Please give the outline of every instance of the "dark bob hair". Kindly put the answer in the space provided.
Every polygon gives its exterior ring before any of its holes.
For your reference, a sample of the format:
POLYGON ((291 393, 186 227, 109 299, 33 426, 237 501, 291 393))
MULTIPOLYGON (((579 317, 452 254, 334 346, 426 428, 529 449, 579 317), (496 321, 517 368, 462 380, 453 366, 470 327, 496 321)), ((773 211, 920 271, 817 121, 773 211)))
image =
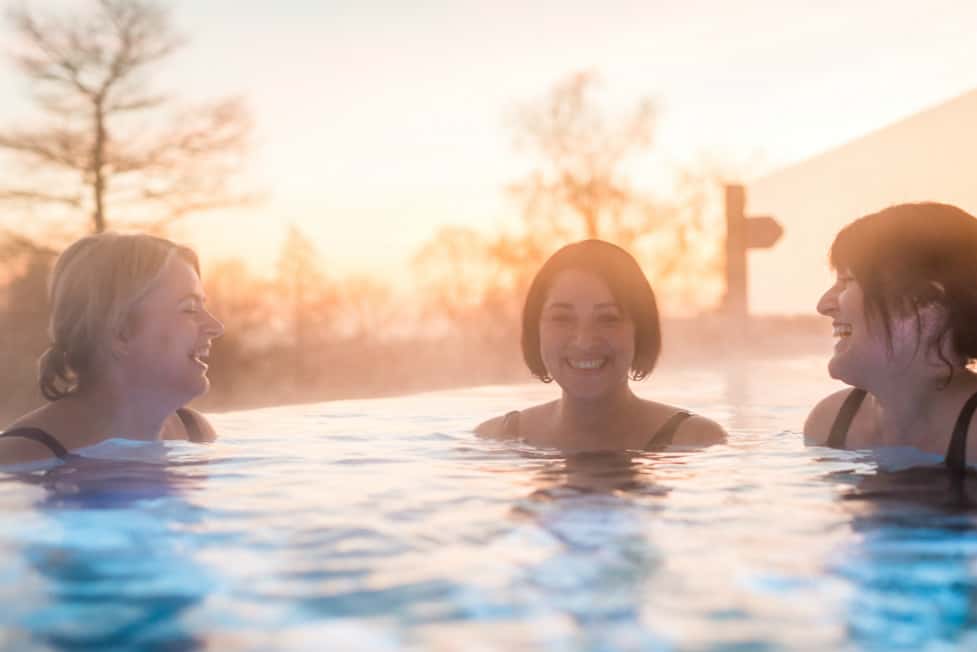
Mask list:
POLYGON ((558 250, 543 264, 530 285, 522 313, 522 350, 524 359, 532 374, 547 383, 552 380, 543 363, 540 350, 539 327, 543 304, 556 276, 565 270, 572 269, 592 273, 605 282, 623 314, 635 323, 635 354, 631 369, 631 379, 641 380, 653 370, 661 350, 660 320, 654 292, 636 260, 622 248, 602 240, 590 239, 568 245, 558 250))
POLYGON ((867 318, 873 323, 880 323, 891 349, 893 315, 914 315, 919 323, 920 308, 937 303, 945 312, 946 321, 935 342, 941 341, 948 335, 956 353, 970 360, 977 358, 977 218, 955 206, 928 202, 896 205, 860 218, 843 228, 836 237, 830 252, 831 266, 837 270, 848 270, 862 287, 867 318))

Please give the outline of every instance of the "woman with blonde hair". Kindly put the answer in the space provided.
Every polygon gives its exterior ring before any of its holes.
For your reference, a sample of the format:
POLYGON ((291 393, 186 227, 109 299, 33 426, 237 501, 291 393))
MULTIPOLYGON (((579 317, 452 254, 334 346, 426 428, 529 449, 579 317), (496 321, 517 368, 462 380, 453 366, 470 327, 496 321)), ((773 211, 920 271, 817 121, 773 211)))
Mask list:
POLYGON ((214 441, 215 431, 201 414, 183 406, 208 390, 207 361, 212 341, 224 332, 221 323, 206 309, 197 256, 191 249, 151 235, 105 233, 86 237, 70 245, 57 260, 49 284, 50 346, 39 361, 39 386, 47 404, 15 421, 0 437, 0 464, 6 465, 63 459, 110 439, 214 441))

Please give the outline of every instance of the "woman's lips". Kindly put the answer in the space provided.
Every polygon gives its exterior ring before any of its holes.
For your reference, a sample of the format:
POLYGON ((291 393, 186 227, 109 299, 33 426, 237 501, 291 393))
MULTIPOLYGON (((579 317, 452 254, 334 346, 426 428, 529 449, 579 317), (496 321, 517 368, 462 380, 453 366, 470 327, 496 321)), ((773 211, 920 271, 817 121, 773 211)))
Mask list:
POLYGON ((567 358, 565 361, 567 365, 576 370, 581 371, 595 371, 604 367, 607 362, 607 357, 597 357, 595 358, 567 358))

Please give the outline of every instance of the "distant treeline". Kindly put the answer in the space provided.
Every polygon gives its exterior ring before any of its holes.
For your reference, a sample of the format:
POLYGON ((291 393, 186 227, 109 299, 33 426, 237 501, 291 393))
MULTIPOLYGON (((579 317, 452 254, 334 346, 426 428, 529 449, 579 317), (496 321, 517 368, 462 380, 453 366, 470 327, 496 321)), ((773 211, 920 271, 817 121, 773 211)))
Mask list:
MULTIPOLYGON (((511 112, 515 148, 535 162, 533 169, 504 189, 520 219, 513 231, 486 233, 463 227, 444 227, 420 248, 396 288, 368 276, 336 278, 323 273, 329 258, 296 228, 290 230, 272 278, 259 277, 240 260, 211 261, 204 251, 204 283, 213 309, 227 330, 214 346, 211 359, 212 391, 201 400, 201 408, 218 409, 385 394, 454 386, 529 380, 519 352, 519 311, 528 284, 543 260, 563 244, 595 237, 621 245, 637 257, 669 315, 705 314, 665 327, 665 360, 709 360, 759 344, 764 352, 795 352, 807 345, 787 345, 791 332, 807 343, 825 330, 814 320, 763 322, 746 340, 708 310, 720 301, 723 233, 718 182, 733 175, 707 160, 679 170, 654 150, 657 107, 648 97, 611 116, 599 96, 602 86, 596 72, 578 72, 558 82, 550 91, 511 112)), ((147 230, 164 235, 186 215, 261 202, 242 174, 252 124, 242 98, 224 98, 175 113, 174 97, 153 88, 151 73, 184 43, 171 25, 168 6, 162 2, 112 3, 89 1, 60 18, 16 8, 8 14, 14 69, 32 90, 34 112, 24 125, 0 125, 0 154, 19 164, 0 177, 0 201, 15 228, 0 229, 0 418, 3 422, 41 402, 34 380, 36 360, 47 346, 45 284, 57 251, 73 237, 108 229, 147 230)))
MULTIPOLYGON (((518 268, 505 261, 491 261, 492 242, 484 241, 480 260, 451 255, 457 268, 445 264, 445 256, 428 258, 434 242, 444 245, 444 233, 421 252, 413 268, 420 294, 407 301, 376 281, 365 278, 327 279, 320 271, 318 254, 296 229, 292 231, 283 251, 282 262, 274 279, 259 278, 240 261, 227 261, 205 268, 204 281, 212 309, 225 324, 226 334, 214 343, 211 360, 212 391, 197 403, 204 410, 219 410, 356 397, 367 397, 459 386, 530 381, 519 352, 519 314, 525 287, 536 267, 518 268)), ((45 284, 53 258, 50 252, 27 250, 6 257, 0 287, 0 397, 0 421, 5 422, 42 402, 36 386, 36 360, 47 346, 45 284)), ((829 338, 826 326, 816 316, 755 319, 745 340, 721 316, 707 311, 694 317, 669 319, 663 323, 666 365, 716 363, 731 355, 793 355, 822 351, 829 338)), ((476 241, 468 240, 471 255, 476 241)))

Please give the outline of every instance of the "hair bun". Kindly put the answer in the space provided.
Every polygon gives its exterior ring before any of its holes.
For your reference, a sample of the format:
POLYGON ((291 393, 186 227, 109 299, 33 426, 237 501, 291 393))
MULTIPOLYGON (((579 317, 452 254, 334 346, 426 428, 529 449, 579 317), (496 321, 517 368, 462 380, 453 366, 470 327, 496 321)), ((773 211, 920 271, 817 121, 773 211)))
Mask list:
POLYGON ((42 395, 49 401, 55 401, 65 397, 70 393, 74 384, 73 379, 74 375, 67 364, 67 355, 60 344, 54 343, 39 357, 39 384, 42 395))

